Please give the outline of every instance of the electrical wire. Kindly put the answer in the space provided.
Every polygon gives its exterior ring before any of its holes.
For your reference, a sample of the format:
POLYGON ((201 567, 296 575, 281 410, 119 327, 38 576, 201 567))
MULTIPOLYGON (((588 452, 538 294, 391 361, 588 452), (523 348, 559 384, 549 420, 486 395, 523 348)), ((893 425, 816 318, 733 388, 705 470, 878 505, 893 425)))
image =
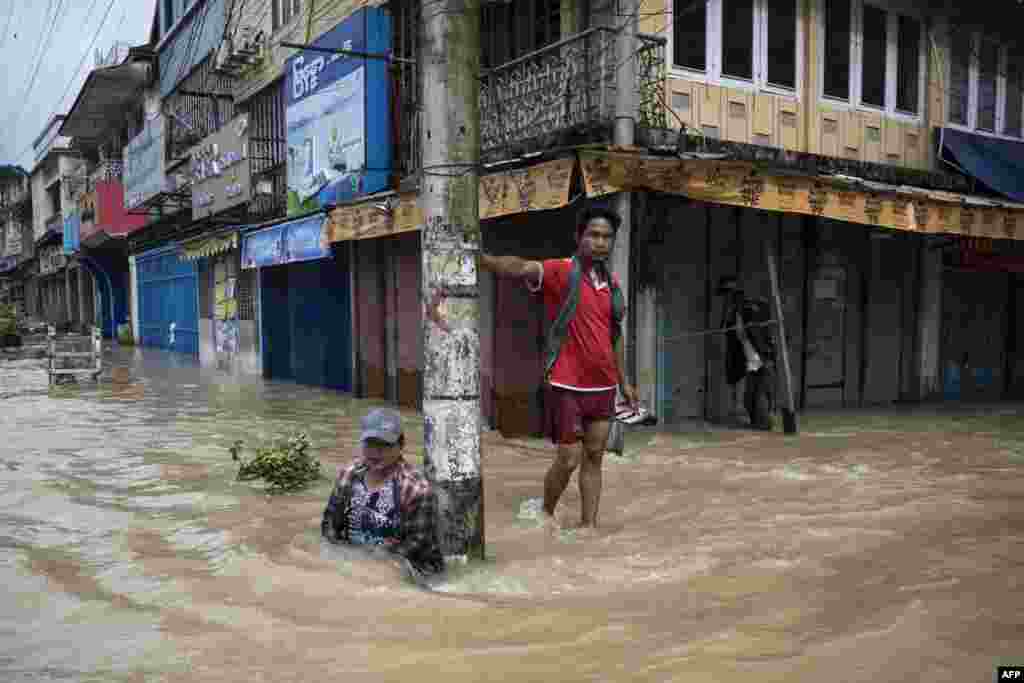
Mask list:
MULTIPOLYGON (((21 101, 21 106, 18 111, 17 115, 10 115, 6 121, 5 128, 9 129, 12 128, 12 124, 17 124, 24 113, 25 108, 29 99, 28 96, 35 81, 38 76, 38 72, 42 62, 41 58, 43 54, 43 46, 46 41, 41 41, 38 46, 38 49, 34 58, 34 68, 26 87, 22 92, 21 101)), ((50 21, 50 14, 54 7, 55 0, 51 0, 44 17, 44 30, 47 22, 50 21)), ((51 36, 54 23, 51 23, 51 36)), ((56 20, 56 13, 51 19, 56 20)))
POLYGON ((0 37, 0 47, 2 47, 6 40, 9 29, 12 23, 13 16, 14 16, 16 7, 16 3, 12 0, 10 9, 4 29, 3 33, 0 37))
MULTIPOLYGON (((77 66, 73 72, 58 103, 58 106, 66 98, 80 71, 95 44, 110 13, 116 0, 110 0, 107 7, 106 12, 97 29, 89 46, 84 52, 77 66)), ((20 159, 32 145, 30 142, 15 158, 15 160, 20 159)))

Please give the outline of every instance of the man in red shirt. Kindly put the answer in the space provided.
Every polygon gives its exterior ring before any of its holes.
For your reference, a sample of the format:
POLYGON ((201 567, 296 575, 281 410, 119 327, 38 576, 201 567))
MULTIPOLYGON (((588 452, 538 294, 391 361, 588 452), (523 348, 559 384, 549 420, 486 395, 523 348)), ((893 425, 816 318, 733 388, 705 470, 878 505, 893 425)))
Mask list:
POLYGON ((557 449, 557 457, 546 475, 543 508, 549 520, 553 522, 555 509, 576 468, 580 466, 581 527, 596 527, 602 484, 602 460, 615 407, 616 389, 620 387, 626 400, 635 407, 637 403, 635 388, 626 381, 621 340, 621 325, 625 310, 625 299, 608 265, 620 219, 615 212, 602 208, 584 210, 576 229, 577 250, 573 258, 531 261, 512 256, 497 257, 481 253, 480 266, 501 276, 523 279, 530 291, 541 293, 550 327, 545 382, 547 386, 545 419, 547 430, 557 449))

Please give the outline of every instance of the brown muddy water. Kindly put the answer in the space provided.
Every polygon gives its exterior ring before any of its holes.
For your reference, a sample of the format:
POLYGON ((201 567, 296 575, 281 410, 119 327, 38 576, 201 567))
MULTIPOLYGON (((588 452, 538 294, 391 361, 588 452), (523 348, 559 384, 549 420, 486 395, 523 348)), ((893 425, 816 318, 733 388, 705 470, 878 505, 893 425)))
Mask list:
MULTIPOLYGON (((166 353, 126 350, 107 360, 131 368, 131 382, 50 389, 37 361, 0 362, 0 681, 487 681, 988 681, 999 664, 1024 664, 1024 406, 807 416, 800 438, 732 431, 685 434, 630 433, 626 456, 606 459, 600 534, 584 539, 570 529, 550 537, 539 527, 536 509, 551 448, 538 441, 506 441, 492 432, 483 439, 488 561, 455 570, 433 593, 408 585, 392 565, 356 557, 320 543, 318 527, 330 480, 301 495, 269 498, 253 485, 237 482, 227 447, 238 437, 254 445, 296 428, 308 431, 329 474, 348 459, 358 416, 371 404, 319 389, 255 381, 239 383, 166 353)), ((577 518, 579 501, 573 482, 559 511, 567 526, 577 518)), ((407 424, 414 454, 423 442, 418 418, 410 412, 407 424)))

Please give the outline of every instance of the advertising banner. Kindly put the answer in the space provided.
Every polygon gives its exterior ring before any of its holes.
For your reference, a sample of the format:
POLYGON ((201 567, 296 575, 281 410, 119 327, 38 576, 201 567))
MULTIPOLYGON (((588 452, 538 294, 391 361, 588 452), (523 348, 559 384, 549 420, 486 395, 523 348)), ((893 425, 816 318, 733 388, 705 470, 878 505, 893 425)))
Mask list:
POLYGON ((164 141, 165 121, 163 115, 158 115, 146 121, 141 132, 129 142, 123 153, 124 164, 123 175, 125 208, 136 208, 149 199, 164 191, 165 183, 164 169, 165 161, 165 145, 164 141))
POLYGON ((247 269, 278 265, 283 262, 282 226, 276 226, 245 235, 242 256, 242 267, 247 269))
POLYGON ((283 258, 286 263, 321 259, 329 257, 332 253, 323 227, 327 217, 321 214, 293 222, 284 225, 284 237, 283 258))
POLYGON ((325 226, 329 223, 324 214, 317 214, 246 235, 242 256, 242 267, 248 269, 327 258, 332 255, 325 226))
POLYGON ((240 115, 215 132, 191 150, 190 179, 192 183, 192 203, 194 220, 215 214, 249 200, 251 196, 251 168, 249 156, 249 115, 240 115))
POLYGON ((64 218, 63 243, 63 252, 68 255, 73 254, 79 250, 80 246, 80 238, 81 220, 79 212, 76 207, 68 216, 64 218))
POLYGON ((21 253, 22 249, 22 228, 21 224, 15 221, 8 224, 7 228, 7 234, 6 253, 9 255, 16 255, 21 253))
MULTIPOLYGON (((286 113, 288 154, 287 161, 288 215, 296 215, 387 188, 391 169, 390 82, 386 60, 365 58, 306 50, 295 53, 285 64, 286 113)), ((361 9, 316 40, 312 46, 349 50, 383 55, 390 51, 391 18, 381 7, 361 9)))

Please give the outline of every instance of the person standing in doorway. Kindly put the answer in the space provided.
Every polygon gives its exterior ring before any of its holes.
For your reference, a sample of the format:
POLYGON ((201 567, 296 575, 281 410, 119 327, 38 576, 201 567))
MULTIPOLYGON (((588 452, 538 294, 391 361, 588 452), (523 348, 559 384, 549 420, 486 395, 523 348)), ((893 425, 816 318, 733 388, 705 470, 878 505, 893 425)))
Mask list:
POLYGON ((582 212, 576 227, 576 252, 572 258, 531 261, 512 256, 497 256, 481 253, 480 267, 501 276, 522 279, 530 291, 541 295, 549 325, 545 362, 545 424, 548 434, 557 448, 556 457, 545 478, 543 507, 547 522, 553 525, 556 506, 577 467, 581 499, 581 528, 596 528, 602 485, 602 461, 615 407, 617 388, 632 407, 637 407, 636 391, 625 377, 622 344, 622 325, 626 310, 625 296, 608 266, 621 218, 607 208, 591 208, 582 212))
POLYGON ((726 332, 727 343, 726 358, 726 378, 728 383, 734 385, 745 378, 744 405, 754 429, 770 431, 774 425, 772 415, 775 380, 775 352, 769 305, 764 300, 748 298, 734 276, 725 276, 720 279, 717 294, 725 298, 725 305, 722 327, 726 332))

